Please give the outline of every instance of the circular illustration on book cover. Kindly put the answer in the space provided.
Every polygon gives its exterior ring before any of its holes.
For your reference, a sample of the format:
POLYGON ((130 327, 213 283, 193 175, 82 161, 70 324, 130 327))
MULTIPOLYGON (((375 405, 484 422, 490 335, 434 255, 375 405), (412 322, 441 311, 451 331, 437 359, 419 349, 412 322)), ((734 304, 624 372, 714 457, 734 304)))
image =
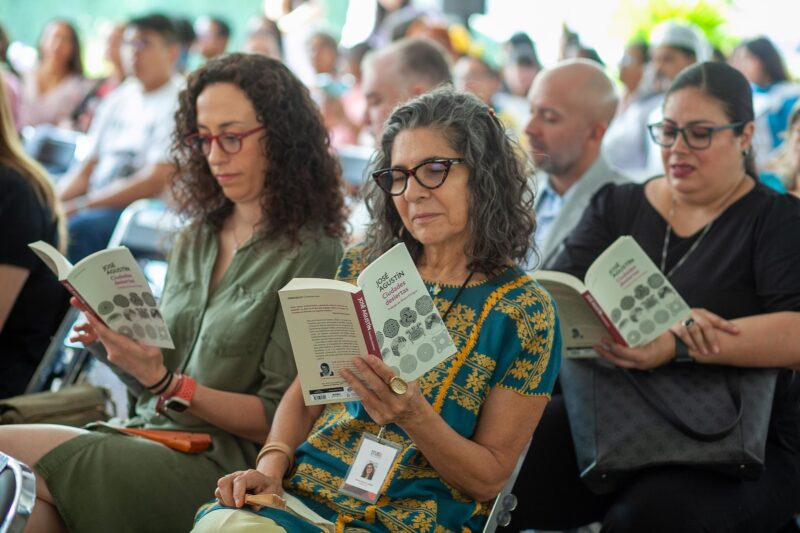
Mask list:
POLYGON ((124 296, 120 294, 114 296, 112 300, 113 300, 114 304, 115 304, 120 307, 125 308, 129 307, 129 300, 124 296))
POLYGON ((624 310, 628 310, 632 309, 635 304, 635 301, 633 297, 629 296, 626 296, 621 299, 620 303, 620 307, 624 310))
POLYGON ((133 337, 134 333, 132 329, 128 326, 121 326, 118 332, 128 337, 133 337))
POLYGON ((384 323, 383 331, 384 335, 388 338, 394 338, 399 332, 400 326, 397 320, 393 319, 389 319, 384 323))
POLYGON ((646 335, 652 333, 655 329, 655 325, 653 321, 649 320, 645 320, 640 324, 639 329, 642 333, 646 335))
POLYGON ((416 358, 412 355, 405 355, 400 361, 399 365, 401 370, 405 373, 410 373, 414 371, 417 367, 418 362, 416 358))
POLYGON ((417 299, 415 303, 415 309, 419 315, 427 315, 432 312, 434 307, 432 299, 427 295, 423 295, 417 299))
POLYGON ((108 301, 102 301, 98 306, 98 310, 99 314, 104 315, 108 314, 114 310, 114 306, 112 302, 108 301))
POLYGON ((434 347, 428 343, 424 343, 418 347, 417 352, 417 357, 421 362, 425 362, 429 361, 433 358, 434 354, 434 347))
POLYGON ((133 324, 133 329, 137 337, 141 337, 140 338, 145 336, 145 332, 143 326, 137 323, 133 324))
POLYGON ((647 283, 651 288, 655 289, 663 285, 664 281, 664 277, 659 273, 655 273, 648 276, 647 283))
POLYGON ((634 287, 634 295, 636 299, 640 300, 648 296, 651 290, 646 286, 641 284, 634 287))
POLYGON ((378 344, 379 347, 383 347, 384 337, 383 333, 380 331, 375 331, 378 344))
POLYGON ((129 299, 132 305, 137 306, 143 306, 144 302, 140 296, 136 293, 135 292, 131 292, 130 294, 129 292, 129 299))
POLYGON ((622 311, 618 308, 614 308, 611 313, 611 320, 616 323, 617 322, 622 318, 622 311))
POLYGON ((668 322, 670 318, 670 313, 663 309, 659 309, 654 315, 655 322, 659 324, 663 324, 668 322))
POLYGON ((145 327, 146 334, 148 338, 154 339, 158 339, 158 335, 155 328, 152 325, 148 324, 145 327))
POLYGON ((672 289, 668 286, 664 286, 659 289, 658 288, 657 294, 660 299, 664 299, 669 295, 673 293, 672 289))
POLYGON ((400 324, 404 327, 408 327, 412 325, 416 321, 417 317, 417 313, 413 310, 408 307, 404 307, 400 312, 400 324))
POLYGON ((157 304, 155 299, 153 295, 148 292, 143 292, 142 294, 142 298, 145 304, 150 307, 155 307, 157 304))
POLYGON ((676 299, 668 303, 668 309, 674 314, 672 315, 680 313, 683 309, 683 305, 681 301, 676 299))
POLYGON ((432 337, 432 340, 436 349, 437 353, 440 353, 447 349, 450 345, 451 340, 448 332, 445 330, 438 333, 432 337))
POLYGON ((630 344, 628 345, 634 346, 641 338, 641 336, 639 332, 635 330, 631 330, 626 336, 626 341, 630 344))

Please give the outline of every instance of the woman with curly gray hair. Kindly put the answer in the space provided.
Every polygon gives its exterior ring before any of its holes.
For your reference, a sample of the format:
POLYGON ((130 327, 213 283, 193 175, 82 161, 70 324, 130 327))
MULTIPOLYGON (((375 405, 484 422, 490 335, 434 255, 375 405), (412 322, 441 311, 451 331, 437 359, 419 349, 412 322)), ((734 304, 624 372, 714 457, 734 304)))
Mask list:
POLYGON ((255 469, 237 472, 219 479, 216 501, 201 509, 195 531, 246 531, 255 524, 263 531, 303 531, 296 515, 268 507, 244 510, 245 492, 286 494, 292 510, 304 503, 313 522, 371 531, 413 531, 417 532, 481 530, 486 519, 486 504, 502 490, 547 404, 558 369, 561 341, 554 307, 549 295, 514 263, 526 256, 534 224, 525 161, 492 110, 472 96, 447 88, 428 93, 396 109, 389 119, 375 160, 374 185, 368 201, 374 217, 366 242, 347 251, 337 278, 352 282, 369 262, 399 241, 405 242, 458 350, 456 354, 416 380, 405 384, 379 357, 353 358, 360 375, 340 370, 361 401, 323 406, 305 406, 298 380, 285 394, 255 469), (356 459, 360 439, 367 434, 382 434, 401 449, 395 460, 375 470, 381 491, 360 499, 338 491, 351 466, 361 471, 356 459))

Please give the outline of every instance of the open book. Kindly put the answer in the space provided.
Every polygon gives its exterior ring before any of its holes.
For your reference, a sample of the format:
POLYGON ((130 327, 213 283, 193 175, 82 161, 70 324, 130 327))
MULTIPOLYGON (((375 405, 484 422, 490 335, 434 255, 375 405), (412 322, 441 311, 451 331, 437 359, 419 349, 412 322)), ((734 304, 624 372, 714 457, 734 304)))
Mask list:
POLYGON ((164 348, 175 348, 170 333, 163 319, 154 296, 138 264, 126 246, 101 250, 82 259, 74 266, 55 248, 42 240, 28 245, 55 274, 68 291, 80 301, 94 316, 113 330, 148 345, 164 348))
POLYGON ((557 303, 564 347, 564 355, 568 357, 593 357, 597 355, 592 346, 600 343, 601 337, 610 336, 617 342, 627 346, 640 346, 653 340, 669 329, 672 325, 690 315, 690 308, 659 269, 631 236, 622 236, 609 246, 591 265, 587 271, 584 282, 569 274, 552 271, 539 271, 533 277, 548 290, 557 303))
POLYGON ((416 379, 455 353, 456 348, 405 246, 401 243, 393 247, 365 268, 358 277, 357 286, 342 281, 312 278, 295 278, 279 291, 282 309, 285 317, 306 405, 313 405, 358 399, 340 373, 342 367, 359 374, 352 362, 353 356, 380 355, 399 377, 407 381, 416 379))

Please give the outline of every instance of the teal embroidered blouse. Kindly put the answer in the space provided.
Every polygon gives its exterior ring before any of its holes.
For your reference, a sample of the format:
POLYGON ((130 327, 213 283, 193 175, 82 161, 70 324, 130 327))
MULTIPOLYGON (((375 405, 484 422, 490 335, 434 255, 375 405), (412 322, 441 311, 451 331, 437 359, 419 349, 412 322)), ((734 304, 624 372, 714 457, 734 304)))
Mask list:
MULTIPOLYGON (((558 372, 561 340, 553 301, 546 291, 515 265, 488 280, 469 284, 455 303, 445 322, 459 352, 420 378, 421 389, 426 398, 449 424, 464 437, 471 438, 476 428, 481 407, 491 389, 497 385, 526 396, 539 395, 549 397, 558 372)), ((444 532, 482 529, 491 504, 477 502, 447 484, 431 466, 400 427, 388 424, 384 436, 401 446, 402 450, 387 479, 382 495, 375 505, 338 493, 338 489, 354 459, 360 437, 365 432, 377 434, 380 427, 370 419, 359 401, 328 405, 296 453, 294 470, 284 484, 284 489, 299 498, 321 516, 335 523, 339 532, 352 527, 377 532, 444 532)), ((339 268, 336 278, 352 282, 368 263, 366 251, 361 245, 348 250, 339 268)), ((259 511, 290 531, 316 531, 284 512, 263 508, 259 511)), ((433 300, 441 315, 449 307, 460 287, 444 285, 433 300)), ((198 518, 219 506, 210 503, 198 512, 198 518)))

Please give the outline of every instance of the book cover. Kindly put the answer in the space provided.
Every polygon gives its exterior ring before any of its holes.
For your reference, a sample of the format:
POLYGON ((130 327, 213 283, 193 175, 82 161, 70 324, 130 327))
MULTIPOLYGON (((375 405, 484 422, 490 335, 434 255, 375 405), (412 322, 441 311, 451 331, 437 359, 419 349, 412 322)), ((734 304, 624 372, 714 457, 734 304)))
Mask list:
POLYGON ((158 307, 156 300, 138 264, 126 246, 102 250, 90 255, 73 265, 55 248, 42 240, 28 245, 75 297, 101 321, 113 330, 145 344, 163 348, 175 348, 170 334, 158 307))
POLYGON ((534 276, 551 294, 557 303, 564 342, 564 354, 568 357, 595 357, 596 353, 592 348, 604 336, 611 336, 616 342, 628 346, 640 346, 650 342, 668 330, 670 326, 690 315, 690 308, 664 275, 631 236, 622 236, 609 246, 592 264, 587 271, 584 282, 568 274, 549 271, 538 272, 534 276))
POLYGON ((395 246, 365 268, 358 277, 356 285, 340 281, 309 278, 296 278, 279 291, 282 308, 287 324, 306 403, 310 405, 357 399, 356 395, 338 373, 343 367, 357 373, 352 362, 352 356, 378 355, 406 382, 416 379, 455 353, 456 348, 405 246, 401 243, 395 246))

